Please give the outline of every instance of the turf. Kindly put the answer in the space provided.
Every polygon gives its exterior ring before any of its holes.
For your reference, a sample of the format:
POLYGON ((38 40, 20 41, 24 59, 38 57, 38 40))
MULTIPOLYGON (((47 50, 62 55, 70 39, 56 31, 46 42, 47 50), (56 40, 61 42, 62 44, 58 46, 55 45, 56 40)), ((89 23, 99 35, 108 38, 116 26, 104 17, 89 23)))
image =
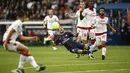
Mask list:
MULTIPOLYGON (((88 59, 88 56, 86 55, 82 56, 79 58, 75 58, 75 54, 73 54, 69 52, 62 46, 57 46, 58 50, 54 51, 51 47, 37 46, 31 46, 29 47, 31 52, 38 64, 41 64, 47 66, 47 69, 44 71, 38 73, 130 73, 130 46, 108 46, 106 57, 106 59, 105 60, 101 60, 101 50, 98 50, 95 54, 94 52, 95 59, 93 60, 88 59)), ((18 63, 19 59, 19 54, 12 53, 5 50, 4 50, 2 46, 0 46, 0 73, 11 73, 11 70, 17 68, 18 63)), ((25 70, 25 73, 37 73, 27 61, 24 66, 25 70)))

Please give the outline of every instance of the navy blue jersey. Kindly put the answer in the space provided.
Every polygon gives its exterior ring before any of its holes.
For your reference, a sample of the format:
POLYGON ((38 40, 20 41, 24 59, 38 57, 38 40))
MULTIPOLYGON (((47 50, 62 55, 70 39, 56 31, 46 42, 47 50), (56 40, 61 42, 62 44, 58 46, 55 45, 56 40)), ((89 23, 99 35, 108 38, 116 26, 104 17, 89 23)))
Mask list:
POLYGON ((81 45, 73 40, 74 35, 70 32, 65 32, 65 33, 59 36, 56 41, 58 41, 63 45, 67 48, 66 49, 70 51, 71 50, 75 48, 81 48, 81 45))

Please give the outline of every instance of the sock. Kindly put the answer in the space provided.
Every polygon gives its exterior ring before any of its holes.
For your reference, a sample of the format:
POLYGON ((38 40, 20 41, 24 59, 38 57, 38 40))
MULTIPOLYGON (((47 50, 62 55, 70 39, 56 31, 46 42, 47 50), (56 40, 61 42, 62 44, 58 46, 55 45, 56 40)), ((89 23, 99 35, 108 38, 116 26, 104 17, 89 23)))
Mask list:
POLYGON ((28 56, 27 58, 29 62, 36 70, 40 68, 38 68, 39 66, 36 62, 33 56, 28 56))
POLYGON ((91 53, 94 49, 95 51, 96 45, 95 44, 93 45, 91 45, 89 50, 91 53))
POLYGON ((20 55, 20 58, 18 68, 23 69, 23 66, 26 60, 26 56, 20 55))
POLYGON ((102 55, 104 55, 105 57, 106 51, 106 47, 103 47, 102 50, 102 55))
POLYGON ((89 51, 90 51, 89 56, 91 56, 93 51, 94 51, 96 47, 96 43, 95 42, 92 46, 91 44, 89 51))

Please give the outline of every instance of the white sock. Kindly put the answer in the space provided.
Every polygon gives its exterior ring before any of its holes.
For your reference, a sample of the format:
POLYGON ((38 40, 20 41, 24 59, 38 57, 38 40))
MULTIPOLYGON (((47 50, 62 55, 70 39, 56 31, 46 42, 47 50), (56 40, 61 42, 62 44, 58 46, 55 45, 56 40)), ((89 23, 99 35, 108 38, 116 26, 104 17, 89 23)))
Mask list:
POLYGON ((23 68, 23 66, 26 60, 26 56, 20 55, 20 58, 18 68, 24 69, 23 68))
POLYGON ((104 55, 105 57, 106 51, 106 47, 103 47, 102 50, 102 55, 104 55))
POLYGON ((36 68, 40 66, 36 63, 36 62, 33 56, 28 56, 27 58, 30 64, 36 69, 36 68))
POLYGON ((92 51, 96 49, 96 42, 92 45, 91 45, 89 50, 91 53, 89 53, 89 56, 93 55, 92 54, 92 51))
POLYGON ((91 45, 89 50, 91 53, 94 49, 95 51, 96 45, 96 44, 92 45, 91 45))

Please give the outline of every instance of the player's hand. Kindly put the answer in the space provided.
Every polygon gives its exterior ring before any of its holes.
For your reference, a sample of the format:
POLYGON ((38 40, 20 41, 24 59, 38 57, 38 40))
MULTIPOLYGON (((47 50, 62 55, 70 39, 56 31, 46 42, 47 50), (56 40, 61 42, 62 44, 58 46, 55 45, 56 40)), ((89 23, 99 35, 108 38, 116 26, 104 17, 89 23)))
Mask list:
POLYGON ((3 44, 6 49, 8 48, 8 44, 7 41, 3 41, 3 44))
POLYGON ((116 30, 114 29, 111 30, 113 31, 111 32, 116 33, 116 30))
POLYGON ((69 13, 66 13, 65 16, 68 17, 69 17, 69 13))
POLYGON ((36 36, 35 36, 31 39, 34 41, 38 41, 40 39, 36 36))
POLYGON ((47 27, 45 26, 47 25, 43 25, 43 28, 47 27))

